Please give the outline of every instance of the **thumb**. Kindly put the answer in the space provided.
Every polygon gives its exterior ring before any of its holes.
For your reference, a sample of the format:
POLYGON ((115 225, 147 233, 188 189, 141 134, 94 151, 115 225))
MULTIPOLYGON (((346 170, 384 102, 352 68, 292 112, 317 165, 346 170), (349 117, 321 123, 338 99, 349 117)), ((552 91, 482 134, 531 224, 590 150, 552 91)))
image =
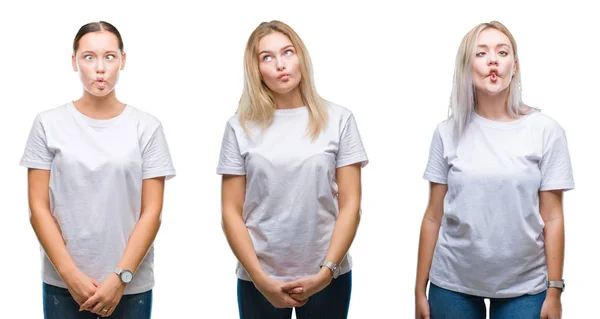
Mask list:
POLYGON ((301 287, 301 283, 297 280, 295 281, 291 281, 293 282, 286 283, 281 286, 282 291, 287 292, 294 288, 301 287))

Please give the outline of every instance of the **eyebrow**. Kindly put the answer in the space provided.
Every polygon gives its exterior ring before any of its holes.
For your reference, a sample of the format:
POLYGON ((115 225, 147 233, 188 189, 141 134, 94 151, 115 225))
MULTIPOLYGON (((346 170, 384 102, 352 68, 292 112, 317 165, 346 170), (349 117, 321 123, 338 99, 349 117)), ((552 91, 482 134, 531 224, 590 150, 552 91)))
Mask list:
MULTIPOLYGON (((290 44, 286 46, 281 49, 280 51, 283 51, 291 47, 292 49, 294 45, 290 44)), ((260 52, 259 55, 262 55, 264 53, 272 53, 272 52, 268 50, 264 50, 260 52)))
MULTIPOLYGON (((83 51, 79 54, 96 54, 96 52, 88 50, 84 51, 83 51)), ((103 53, 105 54, 115 54, 119 52, 117 51, 110 50, 105 52, 103 53)))
MULTIPOLYGON (((497 49, 499 47, 507 46, 506 47, 510 48, 510 45, 503 43, 498 44, 496 45, 497 49)), ((488 46, 484 44, 479 44, 481 45, 477 45, 477 47, 481 47, 488 48, 488 46)))

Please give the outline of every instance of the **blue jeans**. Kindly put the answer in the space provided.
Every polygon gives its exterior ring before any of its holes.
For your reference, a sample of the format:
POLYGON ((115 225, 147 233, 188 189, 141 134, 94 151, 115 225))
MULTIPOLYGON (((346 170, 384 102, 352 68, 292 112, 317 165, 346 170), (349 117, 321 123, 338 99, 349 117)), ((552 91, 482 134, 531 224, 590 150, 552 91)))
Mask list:
MULTIPOLYGON (((310 318, 343 319, 347 318, 351 293, 351 271, 331 281, 330 285, 316 294, 310 297, 307 303, 303 306, 295 309, 297 319, 303 319, 310 318)), ((238 279, 238 304, 240 319, 290 319, 292 314, 292 308, 276 308, 258 291, 253 282, 238 279)))
MULTIPOLYGON (((430 283, 429 294, 429 300, 431 319, 452 319, 456 318, 465 319, 486 319, 486 308, 484 302, 484 297, 475 296, 456 292, 445 289, 430 283)), ((511 319, 515 318, 524 319, 539 319, 542 306, 546 296, 546 291, 533 295, 523 295, 518 297, 508 298, 490 298, 490 319, 511 319)))
MULTIPOLYGON (((99 316, 88 311, 79 312, 79 306, 67 289, 62 288, 43 283, 43 303, 44 319, 97 319, 99 316)), ((125 319, 151 319, 152 297, 152 290, 143 293, 128 295, 123 295, 113 314, 106 318, 125 319)))

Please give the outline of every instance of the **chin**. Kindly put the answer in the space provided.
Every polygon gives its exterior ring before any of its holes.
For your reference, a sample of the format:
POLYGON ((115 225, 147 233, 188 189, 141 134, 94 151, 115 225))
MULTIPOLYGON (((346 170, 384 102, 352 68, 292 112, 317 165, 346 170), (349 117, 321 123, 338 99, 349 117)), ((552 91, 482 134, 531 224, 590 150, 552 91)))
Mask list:
POLYGON ((103 90, 93 89, 89 90, 85 90, 91 95, 97 97, 103 97, 109 95, 113 90, 113 88, 107 88, 103 90))

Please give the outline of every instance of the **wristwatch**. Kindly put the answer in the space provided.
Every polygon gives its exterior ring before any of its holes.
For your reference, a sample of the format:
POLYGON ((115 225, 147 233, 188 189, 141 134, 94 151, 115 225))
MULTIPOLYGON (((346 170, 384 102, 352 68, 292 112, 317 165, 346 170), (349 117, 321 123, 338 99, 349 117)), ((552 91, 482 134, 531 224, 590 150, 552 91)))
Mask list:
POLYGON ((561 289, 561 292, 564 292, 565 288, 565 285, 564 280, 559 280, 561 281, 547 281, 547 288, 556 288, 561 289))
POLYGON ((122 283, 127 284, 131 282, 133 278, 133 273, 129 270, 124 269, 117 267, 114 271, 114 273, 118 275, 122 283))
POLYGON ((338 275, 339 277, 340 268, 339 270, 339 265, 329 261, 325 260, 320 264, 320 268, 324 266, 328 268, 329 268, 333 275, 333 279, 337 279, 338 275))

